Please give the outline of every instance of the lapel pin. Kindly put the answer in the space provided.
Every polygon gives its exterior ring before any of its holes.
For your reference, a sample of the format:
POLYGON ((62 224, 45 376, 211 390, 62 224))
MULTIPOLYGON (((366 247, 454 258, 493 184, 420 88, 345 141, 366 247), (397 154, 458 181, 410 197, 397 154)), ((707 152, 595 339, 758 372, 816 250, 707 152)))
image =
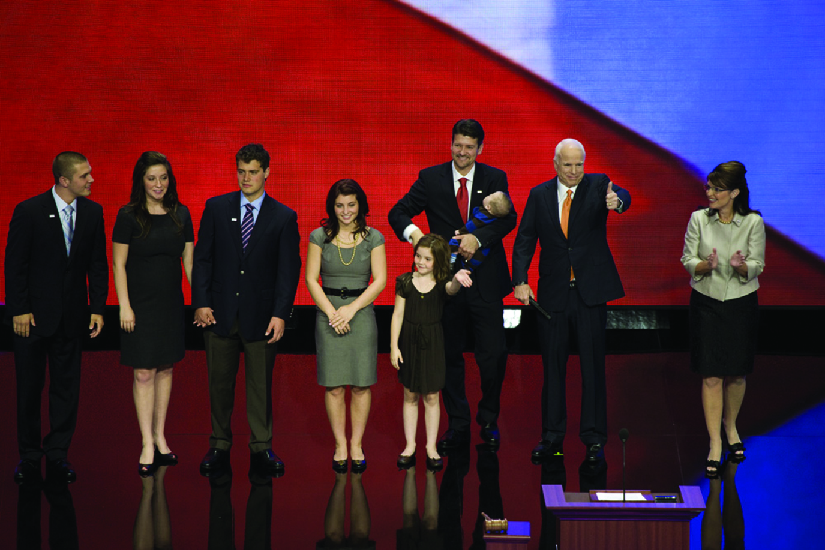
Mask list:
POLYGON ((236 222, 237 220, 237 218, 231 218, 232 223, 233 222, 236 222))
POLYGON ((53 214, 50 214, 49 216, 50 218, 54 218, 57 217, 53 214))
POLYGON ((479 194, 482 194, 482 190, 477 190, 478 195, 479 194))

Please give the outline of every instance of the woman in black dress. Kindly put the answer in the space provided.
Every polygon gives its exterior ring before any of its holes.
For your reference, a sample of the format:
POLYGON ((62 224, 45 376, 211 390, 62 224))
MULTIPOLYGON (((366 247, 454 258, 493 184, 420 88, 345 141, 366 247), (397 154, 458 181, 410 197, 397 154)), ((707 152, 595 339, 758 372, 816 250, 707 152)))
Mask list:
POLYGON ((133 184, 129 203, 120 209, 113 231, 113 269, 120 310, 121 340, 121 363, 134 368, 133 392, 143 444, 139 462, 139 472, 141 476, 151 475, 157 466, 177 464, 177 456, 170 450, 165 438, 164 427, 171 390, 173 364, 184 358, 184 307, 181 283, 181 259, 187 278, 191 282, 194 234, 190 213, 178 200, 175 177, 168 159, 159 152, 144 152, 138 160, 133 172, 133 184))

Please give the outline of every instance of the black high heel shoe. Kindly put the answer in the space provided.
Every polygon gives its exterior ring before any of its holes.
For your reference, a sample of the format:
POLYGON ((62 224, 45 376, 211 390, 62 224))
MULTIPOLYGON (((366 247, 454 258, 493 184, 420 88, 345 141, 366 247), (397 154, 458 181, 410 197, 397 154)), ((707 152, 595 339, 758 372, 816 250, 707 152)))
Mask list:
POLYGON ((351 462, 351 469, 352 473, 357 473, 355 474, 363 473, 367 468, 367 461, 365 456, 364 459, 360 460, 352 459, 351 462))
POLYGON ((746 450, 743 443, 741 441, 736 443, 729 446, 729 451, 728 459, 732 462, 738 464, 742 462, 746 459, 744 452, 746 450))
POLYGON ((411 468, 415 466, 416 462, 416 456, 414 452, 412 455, 408 455, 399 454, 397 461, 397 466, 399 470, 406 470, 411 468))
POLYGON ((156 464, 154 463, 149 464, 139 463, 138 473, 141 478, 144 478, 153 476, 156 470, 156 464))
POLYGON ((709 479, 717 479, 720 477, 721 469, 721 461, 715 460, 707 460, 706 463, 705 477, 709 479))
POLYGON ((428 470, 435 472, 440 471, 443 467, 443 458, 433 458, 428 456, 426 462, 428 470))
POLYGON ((160 466, 172 466, 178 464, 178 458, 175 453, 171 452, 165 454, 161 454, 157 446, 155 446, 154 463, 160 466))
POLYGON ((348 469, 348 460, 346 459, 341 460, 337 460, 333 458, 332 463, 332 467, 333 471, 339 474, 343 474, 347 473, 348 469))

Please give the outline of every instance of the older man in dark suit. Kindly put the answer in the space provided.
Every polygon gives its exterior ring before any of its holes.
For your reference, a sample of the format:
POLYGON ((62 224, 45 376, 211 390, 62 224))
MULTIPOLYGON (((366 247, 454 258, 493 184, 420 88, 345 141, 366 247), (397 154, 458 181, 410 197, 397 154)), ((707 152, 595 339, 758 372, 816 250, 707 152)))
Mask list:
POLYGON ((74 482, 77 476, 66 456, 76 426, 80 383, 82 340, 87 329, 93 339, 100 333, 108 290, 108 268, 102 206, 88 199, 92 185, 91 167, 85 156, 75 152, 62 152, 54 159, 52 168, 55 184, 51 190, 16 205, 10 224, 5 255, 7 318, 13 326, 17 392, 17 420, 20 461, 14 473, 15 482, 21 483, 40 478, 40 461, 44 453, 47 459, 47 477, 55 481, 74 482), (50 431, 41 441, 41 394, 44 388, 47 357, 49 368, 49 409, 50 431))
POLYGON ((443 391, 445 407, 449 417, 449 428, 439 441, 438 448, 442 454, 469 441, 471 414, 466 396, 463 352, 465 347, 468 328, 472 328, 475 339, 475 355, 480 371, 482 396, 475 421, 481 426, 481 438, 489 447, 498 448, 500 437, 497 423, 500 409, 500 395, 506 368, 507 354, 503 321, 503 298, 512 291, 505 252, 501 240, 516 227, 517 218, 515 210, 470 234, 455 236, 456 231, 463 227, 473 209, 480 206, 485 197, 497 191, 508 193, 507 175, 500 170, 475 161, 483 148, 484 130, 476 120, 464 119, 453 125, 451 146, 452 161, 421 170, 417 181, 389 212, 389 223, 398 237, 415 245, 424 233, 413 223, 412 218, 425 212, 430 231, 448 240, 455 238, 461 240, 460 253, 469 260, 479 247, 490 247, 486 260, 473 273, 473 286, 464 290, 446 304, 442 321, 444 330, 446 354, 446 385, 443 391))
POLYGON ((603 457, 603 447, 607 440, 605 357, 606 302, 623 297, 624 291, 607 241, 606 222, 610 210, 621 214, 630 207, 630 193, 613 184, 605 174, 583 174, 585 152, 581 142, 566 138, 556 146, 554 162, 557 177, 531 189, 513 248, 513 279, 516 298, 526 305, 534 294, 527 281, 527 273, 538 241, 541 247, 539 263, 538 302, 552 318, 538 317, 544 369, 542 439, 533 451, 533 458, 538 459, 563 455, 562 444, 566 429, 565 381, 570 330, 577 335, 583 384, 580 432, 580 438, 586 447, 586 458, 595 461, 603 457))
POLYGON ((229 451, 232 444, 231 417, 234 405, 235 380, 239 366, 239 346, 244 350, 248 422, 250 426, 251 469, 261 474, 275 476, 283 474, 284 464, 272 450, 272 415, 271 388, 277 341, 281 340, 295 297, 300 273, 299 236, 296 212, 266 194, 264 188, 269 172, 270 155, 260 144, 249 144, 240 149, 236 156, 237 177, 240 191, 211 198, 206 202, 195 247, 192 283, 192 302, 195 309, 195 325, 208 328, 205 335, 212 422, 210 448, 200 465, 202 475, 209 475, 222 470, 229 462, 229 451))

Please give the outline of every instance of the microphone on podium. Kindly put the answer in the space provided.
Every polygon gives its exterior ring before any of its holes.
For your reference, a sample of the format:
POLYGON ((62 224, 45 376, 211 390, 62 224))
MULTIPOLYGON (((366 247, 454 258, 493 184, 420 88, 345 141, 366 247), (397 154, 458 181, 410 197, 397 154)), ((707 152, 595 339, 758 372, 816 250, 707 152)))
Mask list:
POLYGON ((619 432, 619 437, 622 442, 623 459, 622 464, 622 477, 623 503, 625 503, 626 493, 625 479, 626 461, 626 443, 629 437, 629 432, 626 428, 622 428, 619 432))

